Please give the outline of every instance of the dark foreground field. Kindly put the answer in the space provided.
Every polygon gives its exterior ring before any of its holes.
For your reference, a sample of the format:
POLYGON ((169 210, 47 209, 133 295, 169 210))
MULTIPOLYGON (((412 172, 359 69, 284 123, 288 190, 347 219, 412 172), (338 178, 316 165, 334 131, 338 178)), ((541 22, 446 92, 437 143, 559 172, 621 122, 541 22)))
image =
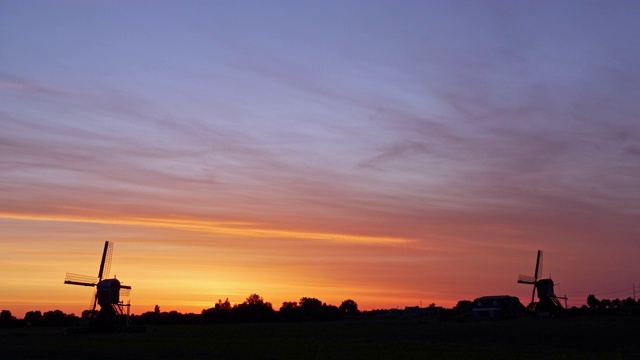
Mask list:
POLYGON ((24 358, 141 359, 151 358, 192 359, 414 359, 439 358, 570 359, 640 359, 640 317, 594 317, 545 320, 530 319, 488 322, 422 322, 415 319, 373 319, 333 322, 257 324, 228 324, 148 327, 146 333, 116 334, 67 334, 61 328, 24 328, 0 330, 0 359, 24 358))

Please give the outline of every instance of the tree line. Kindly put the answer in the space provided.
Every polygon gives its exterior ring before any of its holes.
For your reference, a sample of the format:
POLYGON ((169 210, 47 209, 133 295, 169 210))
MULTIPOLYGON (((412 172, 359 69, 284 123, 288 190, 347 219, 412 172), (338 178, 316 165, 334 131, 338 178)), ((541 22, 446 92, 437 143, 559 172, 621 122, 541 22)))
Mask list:
POLYGON ((213 307, 202 310, 200 314, 181 314, 175 311, 167 312, 161 312, 157 305, 153 312, 148 312, 132 317, 132 321, 139 324, 150 325, 185 323, 216 323, 239 322, 272 322, 283 321, 287 322, 298 321, 328 321, 357 316, 361 314, 356 301, 349 299, 344 301, 338 306, 327 304, 316 298, 304 297, 297 301, 283 302, 278 311, 274 309, 272 304, 257 294, 251 294, 241 303, 232 305, 227 298, 224 302, 220 299, 213 307))
MULTIPOLYGON (((137 315, 131 315, 131 324, 146 325, 188 324, 209 323, 244 322, 310 321, 328 321, 357 316, 361 314, 356 301, 349 299, 344 301, 338 306, 328 304, 311 297, 304 297, 297 301, 283 302, 278 311, 274 309, 272 304, 257 294, 251 294, 241 303, 232 305, 228 298, 223 302, 220 298, 213 307, 202 310, 200 314, 189 313, 185 314, 176 311, 162 312, 159 306, 155 306, 154 310, 137 315)), ((83 311, 81 317, 71 314, 66 314, 59 310, 45 312, 35 311, 28 311, 23 319, 18 319, 8 310, 3 310, 0 314, 0 327, 29 326, 69 326, 89 318, 91 312, 87 310, 83 311)))
POLYGON ((601 311, 608 311, 625 310, 634 308, 638 306, 639 304, 635 299, 630 297, 622 300, 617 298, 613 300, 607 299, 598 300, 593 294, 589 294, 587 298, 587 306, 589 309, 601 311))
POLYGON ((14 316, 13 316, 9 310, 2 310, 0 313, 0 327, 12 327, 25 325, 53 327, 64 326, 69 326, 77 322, 80 318, 73 314, 66 314, 60 310, 48 311, 43 313, 40 311, 30 311, 26 313, 23 319, 18 319, 14 316))
MULTIPOLYGON (((272 304, 256 294, 251 294, 241 303, 232 305, 227 298, 224 302, 220 299, 210 308, 202 310, 200 314, 190 313, 184 314, 176 311, 162 312, 159 306, 155 306, 154 310, 137 315, 131 315, 132 324, 141 325, 197 324, 242 322, 291 322, 314 321, 330 321, 357 317, 361 315, 380 316, 390 312, 384 309, 361 312, 356 301, 349 299, 345 300, 338 306, 327 304, 316 298, 308 297, 303 297, 298 301, 291 301, 283 302, 279 309, 275 310, 272 304)), ((90 310, 83 311, 81 317, 58 310, 44 312, 38 311, 30 311, 26 313, 23 319, 18 319, 8 310, 1 310, 0 315, 0 327, 9 327, 26 326, 43 327, 70 326, 90 317, 90 310)), ((623 299, 598 299, 591 293, 587 298, 587 304, 579 308, 574 306, 567 310, 568 316, 581 316, 599 314, 623 314, 640 315, 640 302, 630 297, 623 299)), ((455 318, 456 310, 472 306, 472 301, 462 300, 452 309, 446 309, 440 316, 448 318, 455 318)))

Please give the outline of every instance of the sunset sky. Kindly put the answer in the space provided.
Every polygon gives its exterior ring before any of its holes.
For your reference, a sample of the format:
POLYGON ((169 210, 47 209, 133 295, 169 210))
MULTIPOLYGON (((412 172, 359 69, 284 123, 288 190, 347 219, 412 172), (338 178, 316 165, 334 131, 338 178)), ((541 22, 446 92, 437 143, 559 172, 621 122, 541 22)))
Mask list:
POLYGON ((256 292, 278 309, 282 302, 313 296, 334 306, 353 298, 362 310, 434 304, 451 307, 459 300, 502 294, 518 296, 525 305, 530 301, 531 287, 515 283, 519 274, 533 275, 537 249, 545 251, 543 274, 557 282, 556 293, 569 296, 569 305, 581 306, 589 293, 608 299, 631 297, 633 284, 640 291, 640 1, 12 1, 0 0, 0 307, 21 318, 29 310, 61 310, 78 315, 90 305, 92 289, 62 284, 66 272, 97 275, 104 240, 115 242, 111 273, 131 288, 132 313, 150 312, 157 303, 163 311, 200 312, 220 299, 238 303, 256 292))

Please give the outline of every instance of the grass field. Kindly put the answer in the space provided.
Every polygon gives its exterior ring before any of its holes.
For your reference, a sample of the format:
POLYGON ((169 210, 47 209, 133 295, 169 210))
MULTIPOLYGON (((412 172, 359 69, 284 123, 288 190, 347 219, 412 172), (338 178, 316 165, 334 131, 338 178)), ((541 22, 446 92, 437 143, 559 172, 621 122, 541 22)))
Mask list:
POLYGON ((0 330, 0 358, 60 358, 105 359, 110 358, 133 359, 379 359, 438 359, 442 358, 505 359, 640 359, 640 317, 594 317, 544 320, 532 319, 478 322, 450 322, 420 321, 416 319, 369 319, 333 322, 256 324, 227 324, 148 327, 145 333, 89 334, 67 334, 62 328, 21 328, 0 330))

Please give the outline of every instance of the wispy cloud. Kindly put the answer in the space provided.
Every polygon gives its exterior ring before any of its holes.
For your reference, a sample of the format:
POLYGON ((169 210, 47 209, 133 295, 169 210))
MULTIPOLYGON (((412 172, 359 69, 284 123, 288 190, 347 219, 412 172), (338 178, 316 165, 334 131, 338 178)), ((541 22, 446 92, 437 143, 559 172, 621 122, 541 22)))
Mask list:
POLYGON ((42 94, 53 95, 58 94, 58 90, 54 88, 43 83, 36 82, 23 77, 12 75, 8 73, 0 72, 0 91, 15 92, 29 92, 42 94))
POLYGON ((411 240, 397 237, 370 236, 330 233, 320 233, 263 228, 258 224, 234 222, 220 222, 203 220, 159 218, 115 217, 108 215, 100 217, 93 217, 77 215, 57 215, 48 214, 40 215, 9 213, 0 213, 0 218, 7 219, 42 221, 51 221, 73 223, 84 223, 118 225, 129 225, 156 228, 166 228, 174 230, 181 230, 228 235, 243 237, 266 239, 270 238, 327 241, 341 243, 374 244, 399 244, 412 242, 411 240))

